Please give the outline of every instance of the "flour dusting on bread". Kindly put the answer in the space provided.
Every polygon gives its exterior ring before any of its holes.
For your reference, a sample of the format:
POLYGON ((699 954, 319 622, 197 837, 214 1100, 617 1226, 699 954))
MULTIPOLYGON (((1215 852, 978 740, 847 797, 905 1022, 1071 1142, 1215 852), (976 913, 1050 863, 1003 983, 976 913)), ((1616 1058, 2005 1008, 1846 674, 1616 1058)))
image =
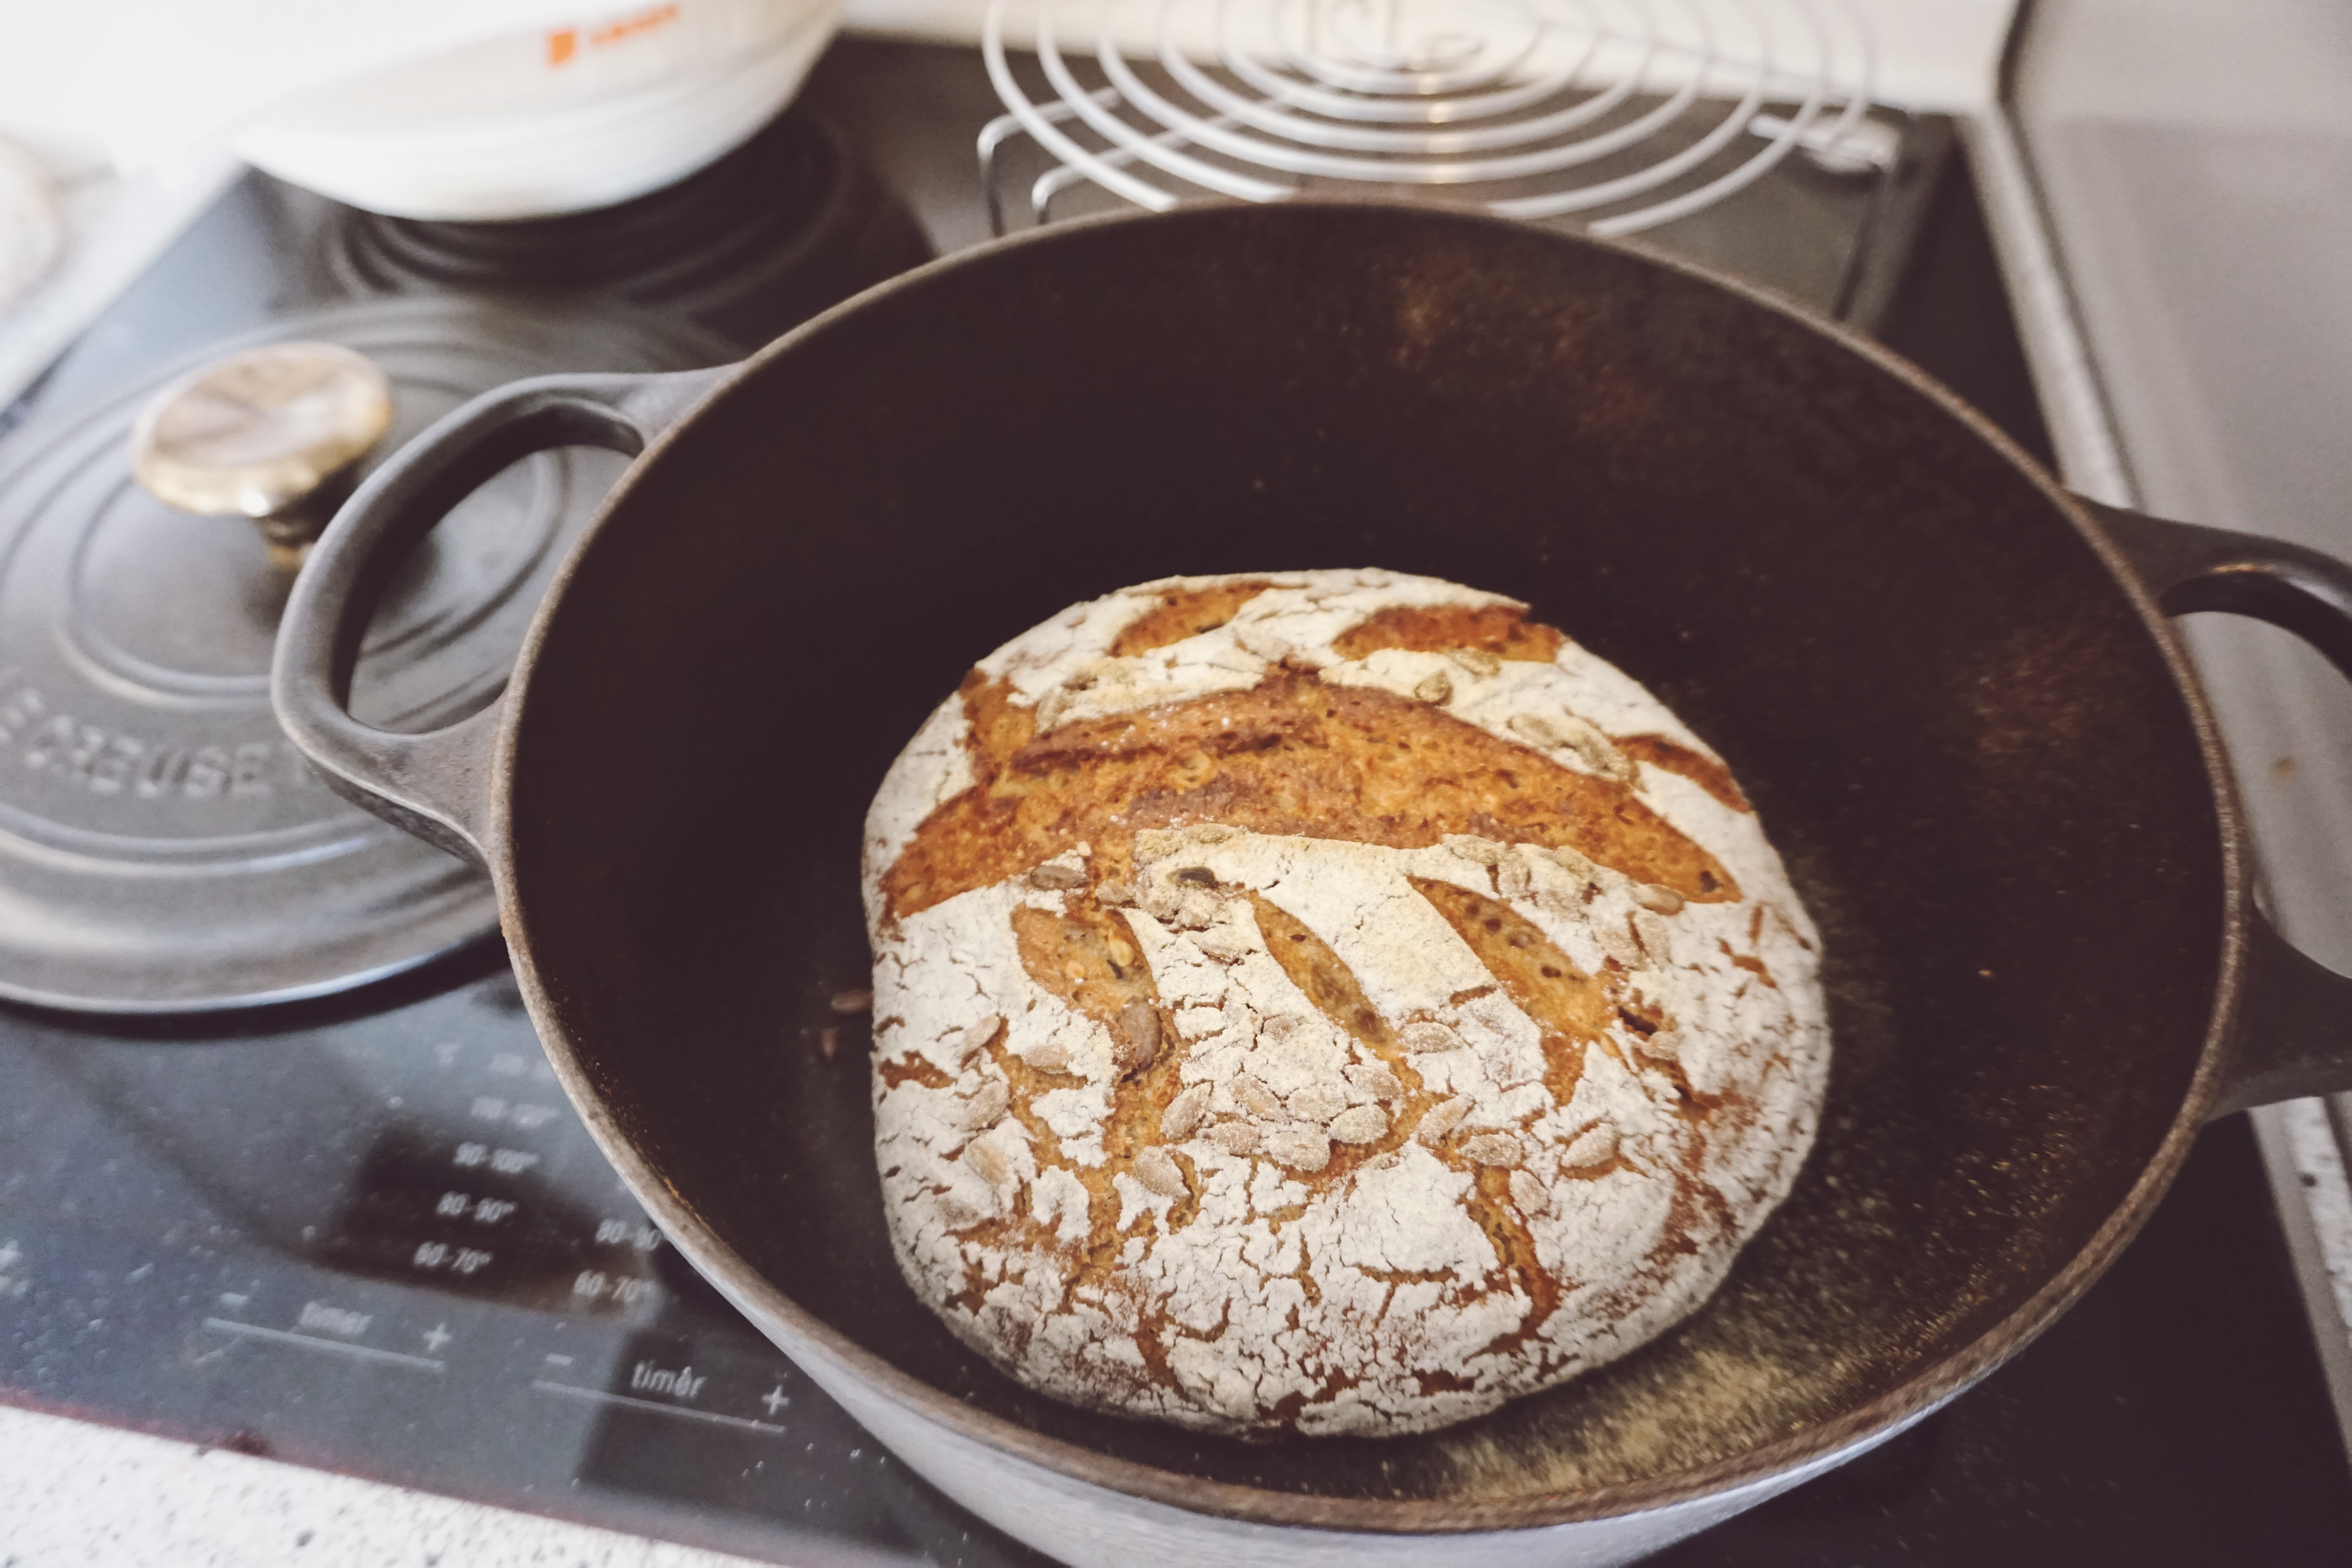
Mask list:
POLYGON ((1075 1403, 1219 1432, 1397 1433, 1445 1426, 1626 1353, 1699 1306, 1790 1185, 1814 1136, 1829 1059, 1812 929, 1746 799, 1718 759, 1638 684, 1496 595, 1375 570, 1163 580, 1071 608, 984 658, 893 764, 868 817, 863 876, 875 966, 877 1143, 890 1233, 909 1283, 960 1336, 1021 1381, 1075 1403))

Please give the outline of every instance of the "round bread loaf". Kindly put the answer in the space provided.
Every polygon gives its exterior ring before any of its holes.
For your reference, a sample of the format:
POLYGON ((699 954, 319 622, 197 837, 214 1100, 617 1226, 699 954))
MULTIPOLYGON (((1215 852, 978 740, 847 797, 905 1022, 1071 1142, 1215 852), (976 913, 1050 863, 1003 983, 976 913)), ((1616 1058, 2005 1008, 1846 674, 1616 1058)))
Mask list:
POLYGON ((887 1223, 906 1279, 958 1335, 1019 1381, 1073 1403, 1223 1433, 1402 1433, 1454 1423, 1627 1352, 1693 1311, 1790 1186, 1814 1136, 1829 1057, 1812 926, 1725 765, 1639 685, 1496 595, 1370 569, 1165 580, 1075 606, 985 658, 896 760, 868 814, 863 877, 875 965, 877 1140, 887 1223))

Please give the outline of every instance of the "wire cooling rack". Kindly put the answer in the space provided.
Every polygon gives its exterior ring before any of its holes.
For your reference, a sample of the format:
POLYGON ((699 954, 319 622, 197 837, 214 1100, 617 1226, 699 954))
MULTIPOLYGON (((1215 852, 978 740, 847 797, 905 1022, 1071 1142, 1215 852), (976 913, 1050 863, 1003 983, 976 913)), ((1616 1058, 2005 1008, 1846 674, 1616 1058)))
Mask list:
POLYGON ((1378 194, 1475 205, 1509 217, 1566 221, 1603 236, 1634 233, 1693 214, 1748 186, 1795 152, 1832 174, 1881 172, 1895 158, 1900 133, 1870 116, 1874 58, 1867 31, 1844 0, 993 0, 982 38, 988 70, 1006 110, 980 138, 981 172, 996 232, 1008 228, 1004 152, 1025 136, 1050 162, 1026 190, 1028 222, 1047 222, 1063 194, 1083 184, 1151 211, 1205 196, 1271 202, 1306 194, 1378 194), (1016 58, 1007 37, 1029 45, 1034 58, 1016 58))

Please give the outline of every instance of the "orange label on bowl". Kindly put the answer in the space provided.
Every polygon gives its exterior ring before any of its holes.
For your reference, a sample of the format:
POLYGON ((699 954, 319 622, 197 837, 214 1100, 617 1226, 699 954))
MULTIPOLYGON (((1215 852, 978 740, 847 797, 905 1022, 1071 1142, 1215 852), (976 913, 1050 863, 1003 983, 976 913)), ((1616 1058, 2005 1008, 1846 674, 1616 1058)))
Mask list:
POLYGON ((562 68, 574 58, 583 47, 600 48, 638 37, 679 20, 680 5, 672 3, 655 5, 616 19, 586 27, 569 26, 551 30, 547 36, 547 63, 551 68, 562 68))

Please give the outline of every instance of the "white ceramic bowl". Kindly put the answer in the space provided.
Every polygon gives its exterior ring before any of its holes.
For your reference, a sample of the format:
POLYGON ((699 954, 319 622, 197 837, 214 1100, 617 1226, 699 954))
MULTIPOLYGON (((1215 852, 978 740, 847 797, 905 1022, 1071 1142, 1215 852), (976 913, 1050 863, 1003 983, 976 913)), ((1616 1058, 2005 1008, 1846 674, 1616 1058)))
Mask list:
POLYGON ((397 216, 499 221, 607 206, 676 181, 738 145, 787 103, 835 30, 839 0, 667 0, 593 24, 501 36, 336 85, 283 106, 238 133, 236 151, 269 174, 356 205, 397 216))

